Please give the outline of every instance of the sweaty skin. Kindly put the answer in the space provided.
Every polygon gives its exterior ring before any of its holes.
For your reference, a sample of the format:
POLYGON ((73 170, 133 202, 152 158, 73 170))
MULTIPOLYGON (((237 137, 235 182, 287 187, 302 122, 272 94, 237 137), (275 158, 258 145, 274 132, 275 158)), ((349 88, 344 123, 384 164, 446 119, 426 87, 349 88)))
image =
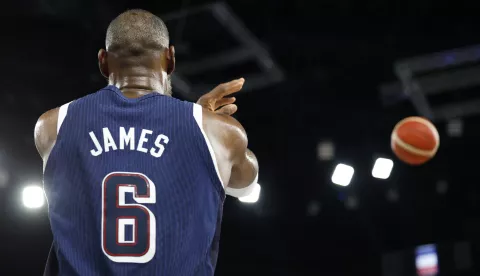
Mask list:
MULTIPOLYGON (((214 150, 221 179, 228 187, 238 189, 247 187, 253 182, 258 172, 258 163, 253 153, 247 149, 248 140, 245 130, 239 122, 229 115, 235 112, 237 109, 235 105, 231 104, 235 99, 229 98, 222 98, 226 95, 239 91, 243 85, 243 79, 220 85, 216 88, 199 99, 198 103, 203 106, 203 126, 206 134, 214 150), (223 108, 217 109, 219 105, 226 104, 223 108)), ((57 136, 57 122, 59 107, 45 112, 38 120, 34 132, 35 143, 38 151, 43 160, 43 167, 44 169, 51 151, 55 144, 57 136)), ((138 97, 145 94, 145 91, 140 91, 136 94, 129 89, 129 97, 138 97)))

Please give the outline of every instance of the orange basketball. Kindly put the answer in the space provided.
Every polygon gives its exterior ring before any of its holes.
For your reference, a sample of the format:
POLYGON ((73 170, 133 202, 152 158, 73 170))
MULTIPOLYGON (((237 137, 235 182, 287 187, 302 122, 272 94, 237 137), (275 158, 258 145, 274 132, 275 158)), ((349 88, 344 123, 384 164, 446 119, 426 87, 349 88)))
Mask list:
POLYGON ((434 125, 427 119, 420 117, 408 117, 396 124, 391 136, 391 146, 393 151, 398 158, 408 164, 413 165, 420 165, 431 159, 436 153, 438 149, 440 141, 438 132, 434 125))

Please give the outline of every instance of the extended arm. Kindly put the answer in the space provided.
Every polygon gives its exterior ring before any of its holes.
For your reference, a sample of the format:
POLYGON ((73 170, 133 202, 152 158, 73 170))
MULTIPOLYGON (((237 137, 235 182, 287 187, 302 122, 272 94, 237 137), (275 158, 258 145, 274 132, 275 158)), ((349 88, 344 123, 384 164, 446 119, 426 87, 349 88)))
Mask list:
POLYGON ((245 80, 241 78, 230 82, 221 84, 208 93, 202 96, 197 102, 203 109, 203 127, 206 131, 207 136, 211 143, 215 154, 217 165, 219 169, 220 177, 225 185, 226 193, 235 197, 240 197, 249 195, 252 191, 257 181, 258 175, 258 163, 254 154, 247 148, 248 142, 247 136, 245 130, 239 122, 229 115, 234 114, 237 110, 234 97, 226 97, 241 90, 245 80))
POLYGON ((255 183, 258 176, 258 163, 254 154, 247 148, 248 142, 247 136, 245 131, 241 124, 231 116, 215 114, 205 109, 203 111, 204 122, 203 122, 204 128, 213 148, 222 179, 226 188, 226 193, 236 197, 240 197, 248 195, 251 191, 255 183))

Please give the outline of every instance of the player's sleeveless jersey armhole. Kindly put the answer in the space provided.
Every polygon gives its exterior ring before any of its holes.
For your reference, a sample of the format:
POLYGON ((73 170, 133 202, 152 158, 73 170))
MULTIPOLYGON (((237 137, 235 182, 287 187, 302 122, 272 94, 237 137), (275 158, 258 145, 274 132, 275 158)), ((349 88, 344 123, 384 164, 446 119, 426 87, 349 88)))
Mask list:
POLYGON ((203 128, 203 111, 202 106, 199 105, 194 103, 193 106, 193 114, 194 118, 198 125, 205 140, 207 146, 214 165, 217 176, 219 180, 222 185, 222 187, 225 187, 220 175, 218 165, 216 160, 215 153, 211 144, 203 128))
POLYGON ((62 124, 66 116, 68 111, 68 107, 71 102, 70 102, 61 106, 59 110, 57 122, 57 136, 59 132, 62 124))

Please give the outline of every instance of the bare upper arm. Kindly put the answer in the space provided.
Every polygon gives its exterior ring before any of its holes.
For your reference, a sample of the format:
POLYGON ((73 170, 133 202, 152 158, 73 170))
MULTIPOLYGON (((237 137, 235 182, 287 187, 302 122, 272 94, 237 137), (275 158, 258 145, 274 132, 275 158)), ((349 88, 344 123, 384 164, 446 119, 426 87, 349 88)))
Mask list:
POLYGON ((225 152, 232 161, 236 161, 236 159, 240 153, 244 153, 248 144, 248 139, 244 127, 234 118, 227 115, 216 114, 205 109, 203 109, 203 117, 205 118, 203 122, 205 129, 210 140, 215 140, 223 145, 223 148, 219 149, 225 152))
POLYGON ((55 108, 46 112, 40 116, 35 126, 34 133, 34 138, 36 147, 45 164, 56 141, 57 137, 57 121, 59 112, 59 108, 55 108))
POLYGON ((244 128, 237 120, 230 116, 216 114, 204 109, 203 112, 203 126, 214 151, 220 175, 225 185, 234 188, 242 188, 251 184, 254 180, 258 171, 258 165, 255 157, 252 152, 247 149, 248 141, 247 135, 244 128))

